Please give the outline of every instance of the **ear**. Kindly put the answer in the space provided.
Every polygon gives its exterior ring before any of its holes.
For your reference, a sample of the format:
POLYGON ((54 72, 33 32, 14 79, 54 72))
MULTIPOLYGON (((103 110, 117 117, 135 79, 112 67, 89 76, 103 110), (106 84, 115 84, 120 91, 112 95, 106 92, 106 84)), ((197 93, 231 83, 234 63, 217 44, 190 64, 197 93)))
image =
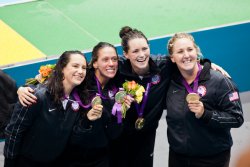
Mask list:
POLYGON ((200 61, 201 57, 201 55, 197 54, 197 61, 200 61))
POLYGON ((97 63, 98 62, 94 62, 93 65, 94 69, 97 69, 98 68, 97 63))
POLYGON ((129 57, 127 53, 123 51, 123 55, 128 59, 129 59, 129 57))
POLYGON ((175 63, 175 59, 174 59, 173 55, 170 55, 170 58, 173 63, 175 63))

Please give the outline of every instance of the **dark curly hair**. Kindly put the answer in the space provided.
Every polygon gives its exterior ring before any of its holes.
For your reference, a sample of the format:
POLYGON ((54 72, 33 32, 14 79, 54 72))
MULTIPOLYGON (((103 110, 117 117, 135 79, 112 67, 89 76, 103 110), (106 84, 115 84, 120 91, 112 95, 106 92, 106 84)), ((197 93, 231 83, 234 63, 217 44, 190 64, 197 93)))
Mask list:
POLYGON ((147 42, 148 43, 149 43, 148 40, 144 34, 140 31, 136 29, 132 29, 132 28, 128 26, 124 26, 124 28, 123 26, 119 33, 120 38, 122 39, 121 44, 124 52, 127 53, 129 49, 129 48, 128 44, 129 40, 137 38, 144 38, 147 42))

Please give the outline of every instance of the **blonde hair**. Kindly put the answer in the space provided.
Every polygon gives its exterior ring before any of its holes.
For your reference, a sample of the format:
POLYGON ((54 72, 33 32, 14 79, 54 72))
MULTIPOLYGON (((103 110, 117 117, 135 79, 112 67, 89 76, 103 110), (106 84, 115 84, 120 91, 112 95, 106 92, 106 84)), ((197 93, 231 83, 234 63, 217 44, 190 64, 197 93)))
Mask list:
POLYGON ((197 50, 198 57, 201 58, 202 56, 202 54, 198 45, 196 45, 195 41, 192 35, 187 33, 175 33, 173 37, 169 39, 167 47, 169 54, 171 55, 173 54, 173 50, 174 44, 178 39, 180 39, 184 38, 189 39, 193 42, 194 46, 197 50))

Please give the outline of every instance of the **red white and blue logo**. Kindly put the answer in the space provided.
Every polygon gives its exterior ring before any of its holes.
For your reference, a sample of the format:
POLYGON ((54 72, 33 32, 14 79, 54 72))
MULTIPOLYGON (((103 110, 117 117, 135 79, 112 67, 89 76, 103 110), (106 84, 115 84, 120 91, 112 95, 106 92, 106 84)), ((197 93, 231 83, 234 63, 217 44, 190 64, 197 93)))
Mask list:
POLYGON ((151 84, 155 85, 159 83, 161 78, 160 79, 160 75, 156 74, 158 75, 154 75, 151 79, 151 84))
POLYGON ((235 101, 239 99, 238 91, 237 93, 236 91, 234 92, 229 94, 229 100, 231 101, 235 101))
POLYGON ((205 96, 207 91, 205 86, 201 85, 200 85, 197 90, 197 92, 200 96, 201 97, 205 96))

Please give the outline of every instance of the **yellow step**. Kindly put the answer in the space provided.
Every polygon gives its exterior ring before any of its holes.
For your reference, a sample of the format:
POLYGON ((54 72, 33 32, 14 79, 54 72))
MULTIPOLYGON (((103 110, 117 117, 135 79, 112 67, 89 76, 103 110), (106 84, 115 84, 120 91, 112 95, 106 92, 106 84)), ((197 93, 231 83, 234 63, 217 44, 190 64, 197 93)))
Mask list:
POLYGON ((1 20, 0 21, 0 66, 18 63, 25 61, 28 61, 33 59, 44 58, 47 56, 39 50, 23 37, 6 24, 1 20))

